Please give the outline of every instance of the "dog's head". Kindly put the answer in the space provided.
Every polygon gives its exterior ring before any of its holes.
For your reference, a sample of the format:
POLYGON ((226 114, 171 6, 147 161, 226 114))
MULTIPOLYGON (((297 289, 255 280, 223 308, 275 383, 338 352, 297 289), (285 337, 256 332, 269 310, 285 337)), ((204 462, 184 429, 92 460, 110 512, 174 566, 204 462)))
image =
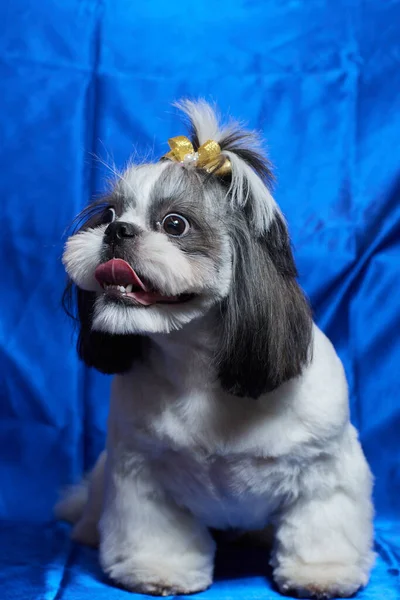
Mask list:
POLYGON ((204 102, 184 102, 180 106, 189 117, 192 126, 191 151, 184 155, 187 139, 176 138, 183 146, 183 155, 169 153, 161 162, 129 167, 119 178, 109 196, 84 210, 84 225, 67 240, 63 261, 72 284, 76 286, 80 327, 79 354, 86 363, 108 373, 125 372, 142 352, 148 336, 155 333, 167 334, 214 310, 219 329, 216 360, 222 385, 236 395, 257 396, 298 375, 308 359, 311 336, 311 319, 308 305, 296 282, 296 271, 285 221, 270 192, 271 170, 261 151, 257 136, 233 124, 221 129, 212 108, 204 102))

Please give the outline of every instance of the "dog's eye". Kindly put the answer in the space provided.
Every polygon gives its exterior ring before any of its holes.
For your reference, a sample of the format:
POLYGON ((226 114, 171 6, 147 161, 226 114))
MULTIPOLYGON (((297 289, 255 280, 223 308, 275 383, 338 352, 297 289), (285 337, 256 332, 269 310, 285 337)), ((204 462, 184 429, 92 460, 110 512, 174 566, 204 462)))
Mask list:
POLYGON ((175 214, 169 214, 165 216, 161 224, 165 232, 169 235, 177 237, 181 237, 187 233, 190 229, 190 225, 187 219, 181 215, 175 214))
POLYGON ((101 219, 102 224, 108 224, 114 221, 116 216, 115 209, 111 207, 108 207, 103 211, 101 219))

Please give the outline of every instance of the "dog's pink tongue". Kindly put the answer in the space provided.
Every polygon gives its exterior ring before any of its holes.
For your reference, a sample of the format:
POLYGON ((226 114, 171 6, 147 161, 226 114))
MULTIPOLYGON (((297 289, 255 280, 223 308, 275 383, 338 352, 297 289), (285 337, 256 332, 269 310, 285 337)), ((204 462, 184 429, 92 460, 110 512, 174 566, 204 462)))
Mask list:
POLYGON ((125 261, 121 259, 113 259, 98 266, 95 271, 95 277, 100 284, 106 283, 125 286, 131 284, 138 286, 145 290, 145 287, 143 283, 129 264, 125 261))

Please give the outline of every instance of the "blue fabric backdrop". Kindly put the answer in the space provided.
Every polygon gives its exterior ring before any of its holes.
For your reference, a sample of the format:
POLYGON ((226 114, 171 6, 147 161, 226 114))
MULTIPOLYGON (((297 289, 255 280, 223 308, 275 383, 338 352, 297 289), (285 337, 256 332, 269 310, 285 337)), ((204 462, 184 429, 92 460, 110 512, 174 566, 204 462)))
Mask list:
MULTIPOLYGON (((77 479, 91 465, 103 444, 109 379, 84 369, 76 358, 71 324, 59 308, 65 276, 60 262, 65 227, 93 195, 104 189, 108 169, 94 157, 121 166, 133 152, 158 156, 167 150, 166 139, 183 131, 169 104, 184 95, 216 100, 222 111, 243 119, 264 132, 279 181, 275 194, 289 221, 303 286, 312 301, 316 320, 332 339, 344 362, 350 383, 352 418, 361 433, 362 443, 376 477, 377 537, 378 562, 369 588, 361 594, 363 598, 399 598, 400 528, 400 309, 400 165, 400 0, 221 0, 217 3, 116 0, 3 0, 0 4, 0 100, 2 228, 0 238, 1 273, 0 318, 1 403, 0 408, 0 593, 2 598, 107 598, 128 597, 124 591, 110 589, 101 579, 95 552, 69 543, 67 527, 52 523, 51 510, 59 486, 77 479)), ((264 578, 265 558, 249 551, 240 557, 232 548, 221 553, 215 586, 202 596, 221 599, 273 597, 270 580, 264 578)))

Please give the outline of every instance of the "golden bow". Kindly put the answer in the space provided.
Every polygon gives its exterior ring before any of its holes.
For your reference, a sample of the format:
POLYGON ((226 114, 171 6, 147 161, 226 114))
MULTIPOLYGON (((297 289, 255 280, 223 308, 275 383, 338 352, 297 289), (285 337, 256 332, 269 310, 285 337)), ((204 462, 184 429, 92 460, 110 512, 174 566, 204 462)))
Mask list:
POLYGON ((228 158, 223 156, 219 144, 213 140, 209 140, 202 144, 196 152, 190 140, 185 136, 178 136, 167 140, 171 149, 168 153, 164 155, 164 158, 183 164, 191 164, 195 166, 206 170, 207 172, 222 176, 231 172, 231 164, 228 158))

